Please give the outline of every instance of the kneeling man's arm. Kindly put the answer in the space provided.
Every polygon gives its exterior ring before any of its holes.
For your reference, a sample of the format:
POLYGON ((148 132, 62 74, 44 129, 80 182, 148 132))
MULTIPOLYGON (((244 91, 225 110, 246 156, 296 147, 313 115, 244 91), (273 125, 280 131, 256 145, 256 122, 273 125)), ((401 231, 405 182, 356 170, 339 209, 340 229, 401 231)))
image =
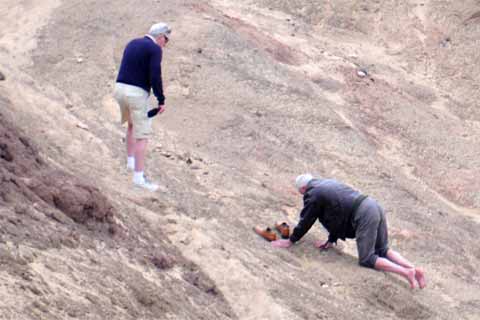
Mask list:
POLYGON ((315 208, 314 202, 311 201, 306 203, 300 215, 300 220, 294 229, 290 237, 290 242, 294 243, 301 239, 305 235, 315 222, 317 218, 317 214, 315 208))

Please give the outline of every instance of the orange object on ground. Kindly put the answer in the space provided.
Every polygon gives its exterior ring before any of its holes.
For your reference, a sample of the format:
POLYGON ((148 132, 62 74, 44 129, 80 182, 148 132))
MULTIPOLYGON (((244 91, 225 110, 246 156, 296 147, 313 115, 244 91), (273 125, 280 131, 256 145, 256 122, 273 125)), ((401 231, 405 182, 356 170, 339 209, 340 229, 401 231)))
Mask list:
POLYGON ((265 240, 270 241, 278 240, 277 239, 277 235, 271 228, 267 227, 268 228, 262 228, 257 226, 252 229, 259 235, 262 236, 265 240))
POLYGON ((281 235, 282 238, 284 239, 288 239, 290 235, 290 231, 289 226, 286 222, 277 222, 275 225, 275 227, 281 235))

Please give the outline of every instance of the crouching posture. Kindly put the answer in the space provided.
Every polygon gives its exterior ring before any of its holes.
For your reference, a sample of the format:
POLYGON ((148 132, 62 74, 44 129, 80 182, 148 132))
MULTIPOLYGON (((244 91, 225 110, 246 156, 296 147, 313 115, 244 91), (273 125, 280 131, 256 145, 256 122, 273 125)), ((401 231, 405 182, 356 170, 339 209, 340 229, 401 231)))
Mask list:
POLYGON ((418 286, 423 289, 426 285, 424 274, 422 269, 416 267, 397 252, 388 247, 388 235, 386 218, 383 209, 373 198, 366 196, 346 185, 331 179, 315 179, 309 174, 304 174, 297 177, 296 186, 299 192, 303 195, 304 207, 300 214, 300 219, 289 239, 283 239, 272 242, 273 246, 279 248, 288 248, 303 237, 318 219, 329 233, 328 240, 316 242, 316 246, 321 249, 330 249, 339 239, 356 238, 359 260, 359 265, 383 271, 392 272, 404 277, 409 283, 412 289, 418 286))

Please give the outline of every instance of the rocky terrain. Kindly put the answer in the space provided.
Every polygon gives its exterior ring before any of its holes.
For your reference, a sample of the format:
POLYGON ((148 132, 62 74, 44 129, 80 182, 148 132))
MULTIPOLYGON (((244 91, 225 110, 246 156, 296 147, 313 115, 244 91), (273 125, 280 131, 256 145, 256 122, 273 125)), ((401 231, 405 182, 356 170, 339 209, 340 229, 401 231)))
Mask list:
POLYGON ((480 96, 480 5, 478 1, 409 0, 405 1, 305 0, 121 1, 4 0, 0 5, 0 251, 0 319, 476 319, 480 319, 480 245, 478 241, 480 217, 480 112, 477 106, 480 96), (287 250, 275 249, 251 231, 254 225, 268 226, 282 219, 295 225, 302 202, 292 185, 296 175, 306 172, 343 181, 378 199, 387 211, 391 245, 426 271, 428 288, 412 291, 401 278, 358 267, 354 241, 348 241, 325 253, 313 248, 314 241, 328 236, 318 224, 297 245, 287 250), (147 174, 162 185, 160 192, 148 193, 133 189, 125 165, 124 128, 120 126, 118 107, 111 96, 124 45, 131 39, 142 35, 157 21, 167 21, 174 30, 164 54, 163 74, 168 110, 156 118, 147 161, 147 174))

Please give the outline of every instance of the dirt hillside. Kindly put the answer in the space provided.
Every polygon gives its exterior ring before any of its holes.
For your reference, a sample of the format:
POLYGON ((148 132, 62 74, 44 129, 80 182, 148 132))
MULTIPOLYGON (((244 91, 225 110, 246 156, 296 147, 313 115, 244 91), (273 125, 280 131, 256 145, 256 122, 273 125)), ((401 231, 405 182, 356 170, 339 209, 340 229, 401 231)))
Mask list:
POLYGON ((0 240, 0 319, 480 319, 480 245, 478 241, 480 225, 480 88, 480 2, 472 0, 338 1, 276 0, 147 1, 3 0, 0 4, 0 240), (292 185, 296 175, 308 171, 322 177, 339 179, 378 199, 386 209, 392 246, 427 271, 428 288, 411 291, 404 280, 357 266, 355 241, 342 242, 335 250, 319 252, 312 243, 328 236, 318 224, 297 245, 287 250, 274 249, 250 230, 255 225, 271 225, 280 219, 295 224, 302 202, 292 185), (131 39, 143 35, 152 23, 166 20, 173 28, 172 38, 164 52, 163 71, 167 111, 156 118, 147 161, 147 174, 162 185, 159 192, 149 193, 133 190, 125 165, 124 128, 119 125, 118 106, 111 96, 124 45, 131 39), (358 70, 365 70, 368 76, 358 77, 358 70))

